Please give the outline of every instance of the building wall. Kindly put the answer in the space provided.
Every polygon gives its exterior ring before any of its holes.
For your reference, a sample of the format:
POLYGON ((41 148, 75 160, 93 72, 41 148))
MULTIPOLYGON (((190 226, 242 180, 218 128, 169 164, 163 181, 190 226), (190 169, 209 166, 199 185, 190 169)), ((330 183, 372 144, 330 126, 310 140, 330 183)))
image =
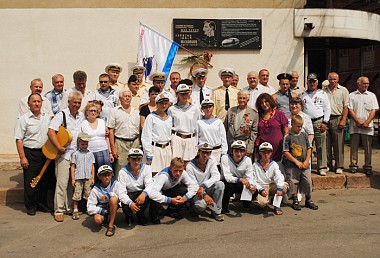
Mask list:
MULTIPOLYGON (((277 85, 276 74, 292 70, 300 71, 301 84, 303 83, 304 51, 303 38, 294 38, 293 33, 294 8, 278 9, 257 9, 249 8, 239 9, 219 8, 215 9, 157 8, 152 9, 116 8, 28 8, 28 4, 34 4, 40 6, 40 1, 18 1, 25 4, 19 8, 0 9, 0 15, 3 21, 0 25, 0 33, 2 37, 0 44, 0 69, 3 75, 3 91, 6 95, 2 102, 2 115, 0 119, 0 154, 16 153, 13 135, 13 129, 16 122, 17 107, 19 99, 28 94, 30 81, 34 78, 41 77, 44 83, 44 93, 51 88, 51 76, 56 73, 62 73, 65 77, 65 88, 73 87, 72 76, 73 72, 80 69, 86 71, 88 75, 87 88, 95 89, 98 75, 103 72, 106 65, 111 62, 120 62, 125 69, 121 75, 121 81, 125 82, 130 74, 130 68, 134 65, 136 58, 139 28, 139 21, 150 26, 168 37, 172 38, 172 18, 225 18, 262 19, 262 40, 263 46, 261 50, 209 50, 214 56, 211 62, 215 67, 209 71, 208 85, 215 87, 221 84, 217 74, 222 67, 233 67, 240 76, 240 87, 246 86, 246 75, 249 71, 267 68, 271 73, 270 84, 277 85)), ((187 77, 190 65, 181 65, 178 61, 189 54, 180 49, 175 60, 172 70, 179 71, 183 77, 187 77)), ((2 8, 7 8, 4 3, 12 4, 16 1, 2 1, 2 8)), ((196 53, 204 52, 196 49, 196 53)), ((66 1, 73 3, 77 1, 66 1)))

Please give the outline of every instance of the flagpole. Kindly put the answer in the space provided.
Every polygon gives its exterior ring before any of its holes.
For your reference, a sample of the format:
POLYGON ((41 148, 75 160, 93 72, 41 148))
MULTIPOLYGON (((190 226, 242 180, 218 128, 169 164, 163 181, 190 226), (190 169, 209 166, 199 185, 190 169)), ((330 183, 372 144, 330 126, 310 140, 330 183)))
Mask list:
MULTIPOLYGON (((154 32, 167 39, 168 40, 175 42, 180 48, 186 51, 194 56, 198 56, 195 53, 184 47, 180 44, 170 39, 169 39, 165 36, 158 32, 152 28, 148 26, 147 25, 140 22, 139 22, 141 26, 144 26, 148 28, 154 32)), ((212 68, 213 68, 213 65, 207 61, 203 58, 201 57, 197 57, 197 59, 199 59, 203 62, 205 63, 212 68)))

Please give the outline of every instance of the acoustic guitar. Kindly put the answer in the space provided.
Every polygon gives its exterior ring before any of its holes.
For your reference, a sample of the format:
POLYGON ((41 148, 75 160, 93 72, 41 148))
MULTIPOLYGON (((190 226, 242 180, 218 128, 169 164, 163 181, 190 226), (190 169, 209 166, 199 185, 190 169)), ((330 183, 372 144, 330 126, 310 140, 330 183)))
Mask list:
MULTIPOLYGON (((52 160, 58 159, 60 156, 57 149, 53 143, 48 139, 42 148, 42 151, 44 155, 45 155, 47 159, 42 169, 38 175, 34 178, 33 179, 30 184, 31 188, 35 188, 45 172, 51 161, 52 160)), ((71 142, 73 138, 71 132, 64 127, 65 126, 60 126, 58 131, 57 133, 57 137, 58 141, 61 146, 65 146, 71 142)))

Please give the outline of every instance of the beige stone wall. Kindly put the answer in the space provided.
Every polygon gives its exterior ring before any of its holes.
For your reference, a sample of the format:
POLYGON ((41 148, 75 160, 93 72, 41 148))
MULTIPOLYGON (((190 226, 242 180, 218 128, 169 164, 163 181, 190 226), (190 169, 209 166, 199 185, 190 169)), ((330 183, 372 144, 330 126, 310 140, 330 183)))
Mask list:
MULTIPOLYGON (((246 72, 263 68, 269 69, 271 73, 270 84, 277 85, 276 74, 294 69, 300 71, 302 79, 304 66, 304 47, 302 38, 294 38, 293 31, 294 9, 272 9, 268 8, 258 9, 254 8, 234 9, 220 8, 216 9, 170 8, 156 9, 110 8, 60 8, 54 9, 46 8, 38 9, 0 9, 0 16, 3 21, 0 25, 0 34, 2 38, 0 45, 0 69, 3 75, 2 88, 7 97, 2 100, 2 114, 0 118, 0 153, 16 153, 13 129, 16 121, 17 107, 18 100, 29 93, 29 84, 32 78, 40 77, 44 82, 44 93, 51 88, 51 76, 56 73, 62 73, 65 77, 65 88, 73 88, 72 77, 73 72, 80 69, 88 73, 88 88, 95 89, 98 75, 103 72, 106 65, 111 62, 120 62, 125 69, 121 76, 121 80, 125 82, 130 74, 129 68, 133 66, 136 60, 139 26, 139 21, 152 27, 168 37, 172 38, 172 18, 227 18, 262 19, 262 32, 263 46, 261 50, 210 50, 214 56, 211 62, 215 67, 209 71, 208 85, 215 87, 221 84, 217 74, 222 67, 233 67, 241 77, 239 87, 246 86, 246 72)), ((184 78, 188 76, 189 65, 180 64, 179 60, 189 54, 180 49, 172 69, 180 72, 184 78)), ((37 4, 40 1, 23 1, 37 4)), ((197 54, 204 50, 195 50, 197 54)))
POLYGON ((306 0, 259 0, 236 0, 232 1, 228 0, 194 0, 190 1, 178 0, 160 0, 150 1, 142 0, 138 1, 132 0, 68 0, 2 0, 0 3, 0 8, 302 8, 306 4, 306 0))

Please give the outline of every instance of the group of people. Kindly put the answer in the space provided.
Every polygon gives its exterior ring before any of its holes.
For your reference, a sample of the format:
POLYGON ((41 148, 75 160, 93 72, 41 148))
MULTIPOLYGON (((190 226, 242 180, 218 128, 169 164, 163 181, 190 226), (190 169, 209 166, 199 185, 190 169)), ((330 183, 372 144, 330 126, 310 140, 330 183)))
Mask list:
POLYGON ((30 86, 31 94, 19 101, 19 117, 15 129, 16 144, 24 174, 24 200, 28 215, 35 215, 37 211, 50 211, 47 201, 47 179, 43 176, 35 188, 30 185, 31 180, 38 175, 46 160, 42 148, 47 141, 56 148, 58 156, 55 163, 54 220, 62 223, 65 213, 71 214, 74 220, 79 219, 82 200, 87 200, 86 209, 88 214, 93 215, 94 223, 107 225, 107 237, 115 234, 115 217, 120 203, 128 224, 133 224, 134 212, 140 225, 148 225, 145 211, 148 206, 150 223, 159 224, 163 214, 180 220, 182 206, 186 206, 194 217, 209 208, 213 218, 218 221, 224 221, 223 213, 229 213, 229 200, 233 197, 242 199, 244 208, 249 208, 254 199, 262 209, 269 204, 269 197, 273 196, 273 210, 276 215, 282 215, 281 202, 291 198, 293 209, 300 210, 300 195, 305 193, 305 207, 315 210, 319 207, 312 201, 311 160, 313 141, 316 145, 318 173, 323 176, 330 170, 338 174, 343 172, 343 132, 349 113, 351 140, 350 172, 358 172, 358 147, 361 140, 365 149, 365 173, 371 174, 371 144, 373 132, 373 119, 378 108, 376 96, 368 90, 369 82, 367 77, 359 77, 358 90, 350 94, 345 87, 339 85, 339 74, 332 72, 328 74, 329 86, 319 90, 317 74, 307 74, 307 91, 297 85, 299 75, 295 72, 278 74, 279 88, 277 92, 269 83, 269 71, 263 68, 259 73, 252 71, 247 74, 247 87, 240 89, 233 85, 237 78, 234 70, 230 68, 221 69, 218 73, 223 85, 212 89, 206 85, 208 70, 201 68, 191 73, 194 80, 182 79, 178 72, 172 72, 169 77, 170 86, 165 88, 166 74, 158 71, 150 76, 153 86, 144 80, 145 67, 135 65, 126 85, 118 81, 122 68, 119 64, 113 63, 106 66, 95 91, 87 90, 87 73, 77 70, 73 76, 75 88, 64 90, 64 77, 59 73, 52 77, 53 89, 42 96, 43 84, 40 79, 33 79, 30 86), (71 142, 63 144, 59 132, 63 128, 73 137, 71 142), (169 204, 165 212, 162 204, 169 204))

